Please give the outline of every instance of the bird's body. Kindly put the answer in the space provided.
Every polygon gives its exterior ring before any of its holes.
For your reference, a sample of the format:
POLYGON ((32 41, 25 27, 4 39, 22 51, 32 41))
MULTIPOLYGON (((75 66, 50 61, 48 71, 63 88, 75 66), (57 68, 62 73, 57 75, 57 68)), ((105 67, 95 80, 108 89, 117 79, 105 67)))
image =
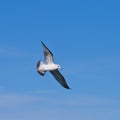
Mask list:
POLYGON ((52 71, 58 69, 58 65, 56 64, 49 64, 45 65, 47 64, 42 64, 42 65, 38 67, 38 71, 44 70, 45 71, 52 71))
POLYGON ((64 78, 60 72, 57 70, 61 68, 62 67, 58 64, 55 64, 53 59, 53 55, 51 51, 47 48, 43 42, 41 40, 41 42, 43 46, 44 55, 46 63, 44 63, 40 60, 38 61, 37 66, 37 71, 40 75, 44 76, 45 72, 48 71, 50 72, 61 85, 66 88, 69 89, 69 87, 66 82, 64 78))

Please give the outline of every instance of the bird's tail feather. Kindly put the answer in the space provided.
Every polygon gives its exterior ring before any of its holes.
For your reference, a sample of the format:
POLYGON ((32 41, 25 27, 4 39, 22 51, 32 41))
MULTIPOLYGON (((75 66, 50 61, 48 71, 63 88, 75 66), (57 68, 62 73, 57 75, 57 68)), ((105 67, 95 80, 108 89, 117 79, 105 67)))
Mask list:
POLYGON ((44 76, 44 75, 46 71, 40 70, 38 70, 38 69, 41 65, 45 65, 44 64, 40 59, 37 64, 37 72, 41 75, 44 76))

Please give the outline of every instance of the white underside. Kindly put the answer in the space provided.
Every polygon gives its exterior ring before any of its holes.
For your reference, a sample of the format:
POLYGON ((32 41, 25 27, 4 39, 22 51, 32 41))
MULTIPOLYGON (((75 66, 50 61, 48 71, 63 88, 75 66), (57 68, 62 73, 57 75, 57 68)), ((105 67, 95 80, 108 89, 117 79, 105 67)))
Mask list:
POLYGON ((58 69, 58 65, 54 64, 49 64, 45 65, 47 64, 43 64, 39 66, 38 69, 40 71, 50 71, 58 69))

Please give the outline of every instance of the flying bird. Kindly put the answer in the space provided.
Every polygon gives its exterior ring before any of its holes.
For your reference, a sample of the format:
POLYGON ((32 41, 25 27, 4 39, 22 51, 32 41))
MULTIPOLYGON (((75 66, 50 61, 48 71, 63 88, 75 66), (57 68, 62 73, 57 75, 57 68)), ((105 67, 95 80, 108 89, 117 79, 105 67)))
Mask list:
POLYGON ((54 76, 54 77, 64 88, 69 89, 70 89, 65 79, 61 73, 60 73, 58 69, 61 69, 61 66, 59 64, 55 64, 54 61, 54 57, 51 51, 47 48, 45 44, 41 41, 43 48, 44 57, 45 59, 45 63, 44 63, 40 60, 38 61, 37 66, 37 71, 40 75, 44 76, 47 70, 48 71, 54 76))

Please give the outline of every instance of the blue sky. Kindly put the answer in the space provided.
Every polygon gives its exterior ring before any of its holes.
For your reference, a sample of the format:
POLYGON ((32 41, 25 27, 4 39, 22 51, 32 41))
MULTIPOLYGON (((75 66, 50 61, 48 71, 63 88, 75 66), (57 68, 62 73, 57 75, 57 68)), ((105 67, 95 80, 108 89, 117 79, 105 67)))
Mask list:
POLYGON ((25 0, 17 1, 13 0, 9 1, 0 1, 0 73, 0 120, 38 120, 42 119, 47 120, 74 120, 72 119, 81 120, 120 120, 120 46, 120 2, 116 0, 105 0, 97 1, 93 0, 77 1, 78 0, 70 1, 65 0, 57 1, 52 0, 50 1, 46 0, 42 1, 38 0, 25 0), (41 39, 53 53, 55 57, 55 62, 60 64, 63 68, 60 72, 63 74, 72 90, 66 90, 59 85, 50 73, 46 73, 45 78, 36 73, 36 64, 39 59, 44 60, 41 42, 41 39))

